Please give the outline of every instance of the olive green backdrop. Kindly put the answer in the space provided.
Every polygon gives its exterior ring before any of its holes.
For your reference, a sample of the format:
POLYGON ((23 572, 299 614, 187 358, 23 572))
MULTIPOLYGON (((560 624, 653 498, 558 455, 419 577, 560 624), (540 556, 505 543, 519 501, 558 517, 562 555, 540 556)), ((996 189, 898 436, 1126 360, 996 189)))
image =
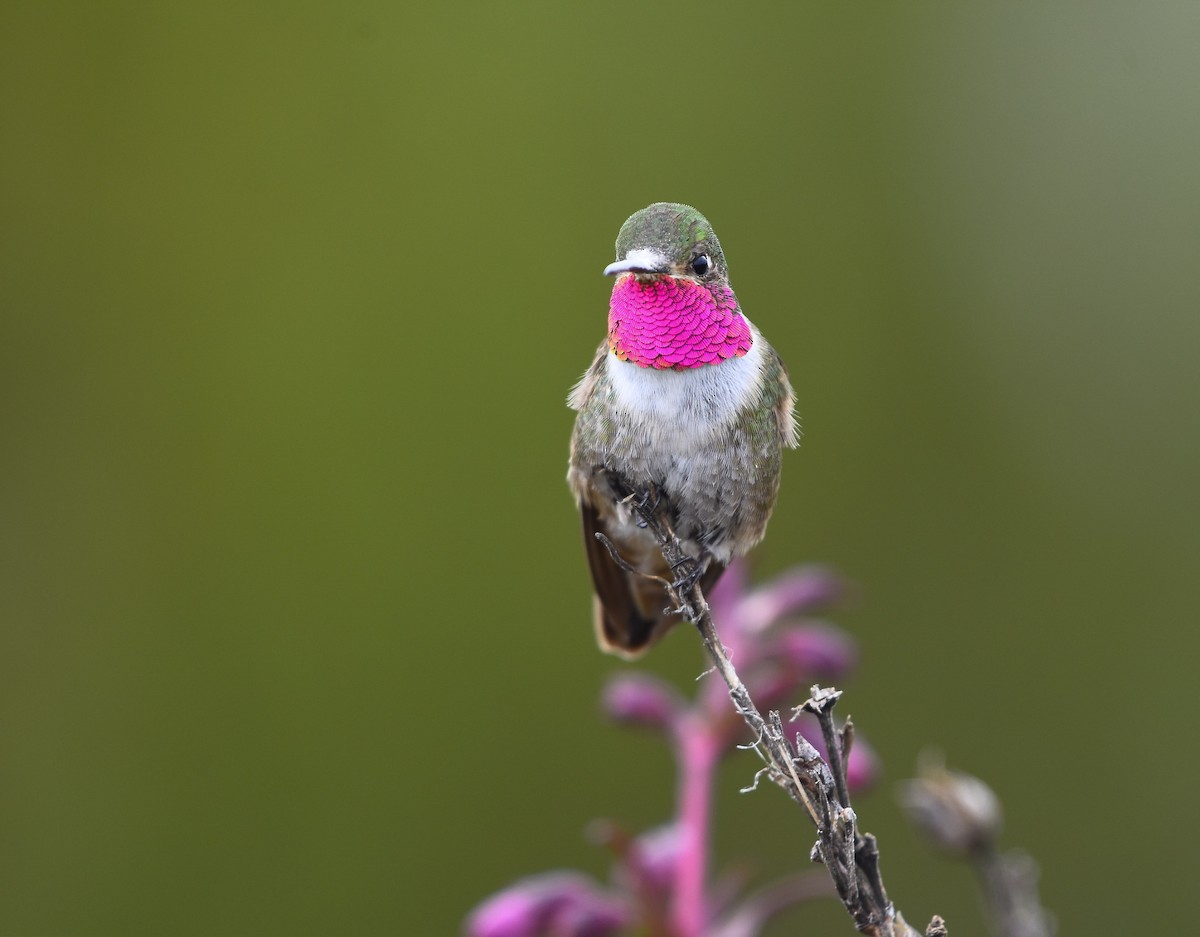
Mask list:
MULTIPOLYGON (((595 694, 616 663, 594 651, 579 534, 563 480, 571 415, 562 401, 603 335, 613 237, 627 214, 655 199, 691 201, 717 225, 743 306, 790 363, 805 430, 757 568, 763 576, 800 561, 831 561, 860 585, 860 600, 839 616, 864 648, 846 706, 885 759, 886 779, 859 812, 880 839, 892 898, 917 922, 939 911, 961 935, 983 926, 968 873, 919 844, 894 806, 893 787, 928 746, 992 782, 1008 808, 1007 843, 1027 846, 1043 864, 1043 895, 1069 933, 1158 932, 1179 919, 1194 869, 1195 702, 1200 268, 1200 9, 1191 3, 649 5, 317 3, 279 4, 6 4, 0 27, 0 933, 23 936, 453 934, 471 904, 519 875, 566 864, 604 875, 606 861, 581 832, 594 816, 655 824, 670 811, 671 761, 655 742, 601 724, 595 694)), ((776 790, 736 796, 756 766, 748 754, 723 773, 717 855, 752 859, 763 875, 806 865, 812 833, 776 790)), ((695 640, 680 630, 642 665, 687 682, 701 667, 695 640)), ((771 933, 852 933, 837 907, 771 933)))

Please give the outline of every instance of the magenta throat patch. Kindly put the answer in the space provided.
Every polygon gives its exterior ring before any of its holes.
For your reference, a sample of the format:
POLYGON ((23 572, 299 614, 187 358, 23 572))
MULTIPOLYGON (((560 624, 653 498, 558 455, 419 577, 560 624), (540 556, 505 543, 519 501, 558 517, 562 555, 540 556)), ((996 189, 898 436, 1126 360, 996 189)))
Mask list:
POLYGON ((741 314, 734 293, 726 287, 708 288, 690 279, 662 276, 643 282, 633 275, 623 275, 615 283, 610 304, 608 344, 618 357, 643 367, 684 370, 746 355, 753 344, 749 324, 741 314))

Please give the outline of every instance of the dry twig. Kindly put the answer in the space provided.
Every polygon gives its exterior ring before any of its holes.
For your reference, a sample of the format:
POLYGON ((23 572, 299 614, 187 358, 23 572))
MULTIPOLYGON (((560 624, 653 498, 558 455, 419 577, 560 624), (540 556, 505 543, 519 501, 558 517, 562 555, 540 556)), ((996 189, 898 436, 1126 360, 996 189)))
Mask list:
MULTIPOLYGON (((684 617, 696 626, 709 657, 727 685, 734 706, 748 726, 766 763, 766 775, 802 806, 817 829, 818 837, 810 857, 826 866, 838 894, 860 932, 877 937, 920 937, 888 899, 879 868, 879 853, 874 836, 858 831, 856 812, 851 807, 845 773, 845 759, 854 730, 848 723, 839 734, 834 724, 832 712, 841 691, 813 687, 812 697, 797 710, 813 713, 820 724, 829 754, 829 764, 799 732, 789 739, 778 712, 772 711, 764 718, 755 705, 720 640, 706 600, 698 584, 701 567, 698 560, 686 552, 671 526, 671 509, 665 493, 636 491, 617 481, 617 485, 631 509, 660 546, 664 559, 677 578, 666 588, 684 617)), ((926 930, 927 937, 946 934, 943 921, 936 916, 926 930)))

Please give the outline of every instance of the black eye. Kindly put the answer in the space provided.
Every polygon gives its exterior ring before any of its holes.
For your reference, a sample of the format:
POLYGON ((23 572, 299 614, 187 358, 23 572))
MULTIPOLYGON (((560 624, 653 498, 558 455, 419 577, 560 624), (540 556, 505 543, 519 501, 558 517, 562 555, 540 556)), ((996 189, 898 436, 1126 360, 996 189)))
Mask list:
POLYGON ((710 268, 710 260, 707 254, 700 254, 692 260, 691 266, 696 275, 703 276, 707 274, 710 268))

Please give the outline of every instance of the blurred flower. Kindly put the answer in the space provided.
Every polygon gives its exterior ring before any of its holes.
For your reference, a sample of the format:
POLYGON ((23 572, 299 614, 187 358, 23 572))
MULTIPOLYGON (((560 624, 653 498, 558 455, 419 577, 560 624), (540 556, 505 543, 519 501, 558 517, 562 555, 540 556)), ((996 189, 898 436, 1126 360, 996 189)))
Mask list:
POLYGON ((1001 805, 994 792, 979 778, 936 765, 923 767, 918 778, 906 782, 901 786, 900 800, 912 820, 937 846, 954 855, 965 855, 993 845, 1002 825, 1001 805))
MULTIPOLYGON (((613 822, 593 826, 594 836, 614 853, 613 889, 605 889, 580 873, 560 872, 524 879, 480 905, 467 920, 468 937, 603 937, 620 932, 699 937, 716 926, 715 915, 738 926, 729 932, 749 937, 777 913, 818 893, 811 887, 768 890, 748 899, 741 893, 745 882, 726 876, 724 889, 708 880, 708 851, 714 774, 721 757, 746 740, 747 729, 731 705, 727 687, 715 673, 705 677, 691 701, 661 678, 642 671, 623 671, 610 678, 600 703, 606 715, 620 724, 659 730, 674 748, 682 780, 675 820, 635 837, 613 822)), ((707 597, 722 640, 758 707, 764 711, 806 698, 813 683, 840 680, 854 668, 857 656, 854 640, 831 624, 806 617, 846 593, 844 583, 826 567, 799 567, 758 588, 750 589, 745 563, 734 562, 707 597)), ((854 790, 869 785, 878 772, 877 757, 865 742, 856 738, 847 761, 847 781, 854 790)), ((820 733, 810 717, 803 717, 796 726, 824 754, 820 733)))
POLYGON ((846 590, 843 581, 829 568, 821 566, 805 566, 796 568, 745 595, 737 606, 738 627, 745 632, 761 632, 785 616, 803 614, 828 605, 842 597, 846 590))
POLYGON ((643 887, 651 891, 666 892, 672 885, 681 853, 682 841, 677 824, 669 824, 649 830, 633 841, 628 860, 628 868, 637 875, 643 887))
POLYGON ((835 680, 840 678, 855 666, 857 654, 855 643, 843 631, 823 622, 809 622, 782 628, 770 645, 771 654, 814 680, 835 680))
POLYGON ((860 738, 856 738, 847 761, 847 782, 851 790, 863 790, 871 786, 877 778, 880 771, 879 760, 871 746, 860 738))
POLYGON ((640 672, 629 671, 618 674, 609 680, 602 694, 601 706, 608 716, 619 723, 662 729, 669 728, 677 714, 683 707, 684 701, 676 690, 660 678, 640 672))
POLYGON ((471 912, 466 924, 466 934, 470 937, 603 937, 616 933, 629 923, 629 914, 622 900, 603 893, 587 878, 577 873, 557 872, 523 879, 488 899, 471 912))
POLYGON ((782 706, 815 682, 838 682, 853 669, 857 658, 856 646, 852 639, 842 631, 824 622, 785 620, 769 631, 756 634, 752 640, 740 644, 740 669, 752 697, 762 711, 782 706))
POLYGON ((615 899, 605 899, 598 895, 589 901, 567 901, 555 909, 551 916, 545 933, 550 937, 605 937, 617 933, 629 924, 629 915, 622 903, 615 899))

